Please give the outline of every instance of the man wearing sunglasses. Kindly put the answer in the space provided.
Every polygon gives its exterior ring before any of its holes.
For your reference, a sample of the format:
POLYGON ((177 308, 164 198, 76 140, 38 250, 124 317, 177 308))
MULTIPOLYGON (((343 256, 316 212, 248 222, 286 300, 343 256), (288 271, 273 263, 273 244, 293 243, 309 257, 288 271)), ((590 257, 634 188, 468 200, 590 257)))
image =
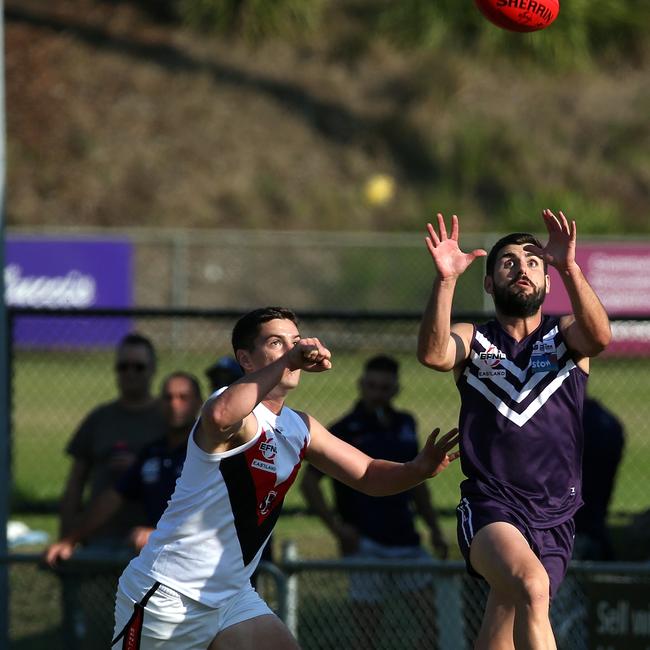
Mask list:
MULTIPOLYGON (((148 338, 136 333, 130 333, 121 340, 116 350, 115 369, 118 391, 117 399, 99 406, 92 410, 82 422, 66 448, 73 461, 60 507, 60 533, 65 536, 74 526, 82 510, 84 490, 88 484, 90 488, 90 500, 106 488, 114 484, 116 480, 133 461, 142 448, 164 434, 166 427, 159 401, 151 394, 151 386, 156 367, 156 357, 154 347, 148 338)), ((98 531, 96 537, 107 544, 123 545, 126 537, 134 526, 142 523, 142 512, 136 508, 127 508, 98 531)))
POLYGON ((173 493, 176 481, 181 474, 186 454, 187 440, 202 403, 201 388, 195 376, 183 371, 175 371, 166 377, 161 387, 161 403, 166 422, 166 434, 144 448, 127 470, 123 473, 115 484, 104 491, 85 512, 83 519, 74 531, 48 548, 45 554, 45 561, 54 568, 59 561, 70 559, 80 541, 90 538, 115 513, 128 504, 134 502, 143 504, 147 518, 146 524, 130 531, 130 541, 136 552, 141 550, 165 509, 173 493))
MULTIPOLYGON (((115 483, 144 447, 164 435, 167 428, 159 400, 152 395, 151 386, 156 367, 155 349, 149 339, 137 333, 129 333, 117 345, 114 368, 118 392, 117 398, 94 408, 83 420, 67 446, 66 451, 73 459, 60 505, 60 537, 66 537, 79 523, 86 505, 91 504, 96 497, 115 483), (85 488, 89 488, 88 501, 84 504, 85 488)), ((107 637, 106 646, 113 630, 96 628, 98 619, 86 614, 79 605, 85 598, 79 591, 79 582, 73 575, 70 579, 63 573, 64 633, 68 650, 76 650, 92 639, 100 643, 99 639, 107 637)), ((146 523, 146 516, 142 505, 134 501, 126 504, 86 541, 86 552, 108 552, 130 550, 130 534, 133 529, 146 523)), ((99 584, 90 586, 105 588, 106 576, 98 576, 99 584)))

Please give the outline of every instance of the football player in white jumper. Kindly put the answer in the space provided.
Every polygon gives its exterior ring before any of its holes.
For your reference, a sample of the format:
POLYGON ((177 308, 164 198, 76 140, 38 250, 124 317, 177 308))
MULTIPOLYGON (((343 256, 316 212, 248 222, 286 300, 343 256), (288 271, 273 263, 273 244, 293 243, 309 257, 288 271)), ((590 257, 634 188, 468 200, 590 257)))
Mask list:
POLYGON ((301 338, 293 311, 279 307, 268 307, 248 313, 235 324, 232 338, 235 355, 245 374, 240 380, 214 393, 205 403, 189 439, 186 460, 169 505, 140 555, 131 562, 120 579, 116 600, 114 648, 126 650, 276 650, 295 650, 299 644, 250 585, 250 579, 279 515, 286 492, 295 479, 303 457, 339 481, 368 494, 379 496, 405 491, 438 474, 458 457, 456 429, 436 440, 438 429, 434 430, 420 453, 406 464, 371 458, 333 435, 311 416, 283 405, 288 392, 298 385, 301 371, 322 372, 332 368, 330 351, 316 338, 301 338))

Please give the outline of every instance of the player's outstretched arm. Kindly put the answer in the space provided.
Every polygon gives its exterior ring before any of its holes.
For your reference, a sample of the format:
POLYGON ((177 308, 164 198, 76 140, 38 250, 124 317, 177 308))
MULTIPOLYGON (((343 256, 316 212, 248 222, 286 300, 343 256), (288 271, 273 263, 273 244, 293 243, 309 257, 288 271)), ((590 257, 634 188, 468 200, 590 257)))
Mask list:
POLYGON ((577 229, 575 221, 569 223, 561 210, 558 217, 551 210, 545 209, 542 214, 549 236, 548 242, 542 250, 532 245, 525 248, 539 255, 549 264, 556 268, 568 293, 571 302, 573 313, 563 318, 560 325, 569 347, 583 357, 595 356, 604 350, 611 340, 611 331, 608 316, 596 293, 590 285, 575 260, 577 229))
POLYGON ((305 415, 311 435, 307 458, 315 467, 339 481, 370 496, 384 496, 398 493, 412 488, 427 479, 437 475, 459 456, 459 452, 453 450, 458 441, 458 431, 454 429, 438 439, 439 429, 435 429, 418 455, 410 462, 402 463, 372 458, 333 435, 311 416, 305 415))
POLYGON ((438 233, 431 223, 427 224, 428 235, 425 240, 437 272, 429 299, 419 328, 417 355, 419 361, 424 365, 440 371, 447 371, 452 369, 468 356, 473 327, 468 324, 459 324, 451 328, 451 309, 457 279, 477 257, 486 255, 486 251, 477 249, 467 254, 462 252, 458 245, 459 229, 457 215, 452 215, 451 236, 447 235, 443 214, 438 213, 437 217, 438 223, 438 233))

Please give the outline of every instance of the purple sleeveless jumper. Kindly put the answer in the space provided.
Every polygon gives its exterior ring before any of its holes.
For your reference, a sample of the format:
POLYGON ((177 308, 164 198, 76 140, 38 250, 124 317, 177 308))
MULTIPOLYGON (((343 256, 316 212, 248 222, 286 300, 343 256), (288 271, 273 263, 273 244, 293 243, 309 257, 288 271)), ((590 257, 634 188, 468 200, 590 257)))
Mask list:
POLYGON ((583 445, 582 408, 588 375, 575 364, 560 331, 558 318, 544 316, 538 329, 518 343, 507 334, 495 319, 475 328, 470 353, 457 383, 461 398, 460 433, 461 467, 466 478, 461 485, 461 497, 491 500, 515 510, 532 528, 547 529, 569 520, 581 505, 581 466, 583 445))

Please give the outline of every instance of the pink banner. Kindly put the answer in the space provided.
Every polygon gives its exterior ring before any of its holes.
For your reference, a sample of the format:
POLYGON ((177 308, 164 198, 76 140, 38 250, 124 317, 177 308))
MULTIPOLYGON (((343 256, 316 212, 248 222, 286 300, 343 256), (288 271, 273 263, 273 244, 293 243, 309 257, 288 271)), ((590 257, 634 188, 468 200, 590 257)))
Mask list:
MULTIPOLYGON (((634 355, 639 354, 650 355, 650 243, 628 244, 617 243, 583 244, 578 243, 577 260, 583 272, 603 303, 610 317, 614 319, 618 316, 631 316, 648 317, 648 321, 632 321, 613 323, 613 342, 608 352, 615 354, 634 355)), ((544 309, 546 313, 562 314, 571 312, 570 302, 560 277, 554 269, 550 269, 551 283, 551 291, 545 302, 544 309)))

